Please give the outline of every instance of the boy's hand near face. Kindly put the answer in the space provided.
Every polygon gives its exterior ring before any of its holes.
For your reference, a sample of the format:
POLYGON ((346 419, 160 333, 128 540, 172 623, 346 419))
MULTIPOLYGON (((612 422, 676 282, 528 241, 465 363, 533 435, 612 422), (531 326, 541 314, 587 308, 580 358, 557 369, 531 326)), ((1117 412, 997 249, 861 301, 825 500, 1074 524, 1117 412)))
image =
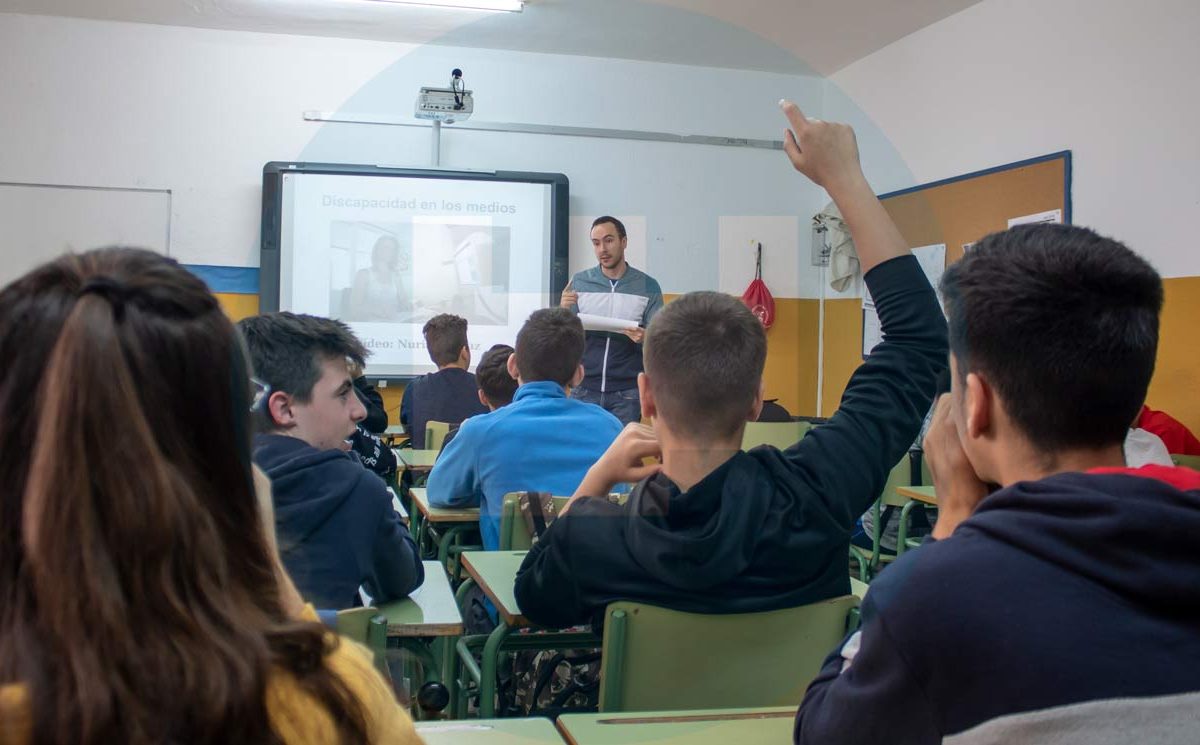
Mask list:
POLYGON ((938 540, 948 538, 959 524, 971 516, 978 505, 989 492, 988 486, 977 476, 962 447, 953 413, 950 394, 944 394, 939 398, 931 424, 923 442, 924 456, 933 476, 938 505, 938 519, 933 531, 933 537, 938 540))
POLYGON ((608 494, 615 485, 621 483, 635 483, 658 473, 662 467, 659 461, 646 466, 643 461, 647 457, 661 459, 662 448, 653 428, 639 423, 628 424, 597 462, 592 466, 564 511, 578 498, 584 496, 602 497, 608 494))

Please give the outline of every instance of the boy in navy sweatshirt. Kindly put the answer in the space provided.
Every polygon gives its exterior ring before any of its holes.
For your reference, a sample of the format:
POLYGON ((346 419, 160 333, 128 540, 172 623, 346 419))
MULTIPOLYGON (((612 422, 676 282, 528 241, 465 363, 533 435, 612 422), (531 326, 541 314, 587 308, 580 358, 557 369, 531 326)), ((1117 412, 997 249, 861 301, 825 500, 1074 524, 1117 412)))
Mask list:
POLYGON ((848 541, 856 519, 881 492, 888 472, 910 446, 931 403, 938 375, 945 369, 946 326, 932 288, 862 174, 853 131, 844 125, 815 123, 808 129, 801 171, 833 196, 850 226, 883 327, 884 340, 851 379, 835 417, 786 450, 765 447, 740 451, 745 422, 756 420, 762 407, 766 335, 759 321, 737 298, 714 292, 690 293, 666 306, 651 323, 645 339, 645 372, 638 377, 642 415, 653 418, 653 429, 632 423, 588 473, 570 506, 527 555, 516 579, 516 598, 525 616, 544 626, 563 627, 594 619, 612 600, 636 600, 690 612, 741 613, 798 606, 849 593, 848 541), (617 482, 639 482, 624 507, 602 499, 617 482), (661 464, 643 466, 646 456, 661 456, 661 464))
POLYGON ((795 742, 830 745, 955 743, 1194 743, 1200 741, 1200 506, 1200 473, 1159 466, 1126 469, 1121 448, 1130 422, 1139 414, 1154 369, 1163 286, 1150 265, 1123 245, 1085 229, 1063 225, 1022 226, 988 236, 946 271, 942 284, 950 328, 951 391, 938 404, 924 447, 940 507, 933 542, 903 556, 873 583, 863 605, 863 625, 828 660, 806 695, 796 719, 795 742))
POLYGON ((325 610, 358 606, 360 585, 378 604, 403 597, 421 585, 425 574, 415 544, 393 508, 385 483, 349 453, 349 440, 367 412, 354 389, 350 368, 352 362, 361 367, 367 352, 346 325, 334 320, 283 312, 243 319, 239 324, 249 350, 256 376, 270 387, 262 406, 251 457, 272 481, 278 542, 283 562, 304 599, 325 610))

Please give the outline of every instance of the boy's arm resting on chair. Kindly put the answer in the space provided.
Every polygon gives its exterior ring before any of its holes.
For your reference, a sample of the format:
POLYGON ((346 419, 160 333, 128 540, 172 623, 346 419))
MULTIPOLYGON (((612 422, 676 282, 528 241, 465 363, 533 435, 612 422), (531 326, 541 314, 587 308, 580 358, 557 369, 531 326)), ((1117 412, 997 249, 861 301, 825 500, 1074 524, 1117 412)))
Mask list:
POLYGON ((947 365, 946 324, 935 294, 904 239, 862 173, 853 129, 845 125, 807 120, 794 104, 783 104, 792 128, 785 135, 785 149, 795 168, 828 191, 850 228, 868 288, 876 305, 884 338, 850 379, 837 412, 827 424, 818 427, 786 453, 797 470, 803 472, 834 517, 848 527, 878 497, 890 469, 904 456, 917 434, 933 399, 937 379, 947 365))
POLYGON ((478 422, 468 419, 463 422, 456 435, 445 447, 430 474, 426 485, 428 502, 432 506, 446 508, 480 506, 478 454, 481 450, 484 433, 478 422))

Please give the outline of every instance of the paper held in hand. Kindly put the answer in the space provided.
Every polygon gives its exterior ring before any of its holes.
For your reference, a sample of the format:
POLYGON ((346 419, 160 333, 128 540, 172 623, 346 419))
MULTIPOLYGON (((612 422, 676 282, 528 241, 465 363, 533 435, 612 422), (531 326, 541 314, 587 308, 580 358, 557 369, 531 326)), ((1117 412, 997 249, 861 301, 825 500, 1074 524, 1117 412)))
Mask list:
POLYGON ((635 321, 627 320, 594 314, 580 313, 579 318, 585 331, 595 331, 618 332, 628 329, 636 329, 639 324, 635 321))

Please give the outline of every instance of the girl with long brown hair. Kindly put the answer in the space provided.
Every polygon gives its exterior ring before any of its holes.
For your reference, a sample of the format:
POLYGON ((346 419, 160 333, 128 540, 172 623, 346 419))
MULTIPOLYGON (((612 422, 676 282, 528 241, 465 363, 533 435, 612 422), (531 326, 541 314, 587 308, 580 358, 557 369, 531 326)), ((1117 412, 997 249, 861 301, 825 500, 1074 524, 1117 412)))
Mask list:
POLYGON ((0 745, 101 744, 105 743, 339 743, 418 742, 413 727, 360 647, 340 641, 316 622, 310 608, 297 613, 298 599, 281 569, 255 496, 250 460, 251 375, 238 335, 202 282, 171 260, 143 250, 107 249, 62 258, 37 268, 0 292, 0 745))

